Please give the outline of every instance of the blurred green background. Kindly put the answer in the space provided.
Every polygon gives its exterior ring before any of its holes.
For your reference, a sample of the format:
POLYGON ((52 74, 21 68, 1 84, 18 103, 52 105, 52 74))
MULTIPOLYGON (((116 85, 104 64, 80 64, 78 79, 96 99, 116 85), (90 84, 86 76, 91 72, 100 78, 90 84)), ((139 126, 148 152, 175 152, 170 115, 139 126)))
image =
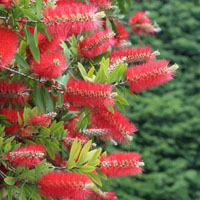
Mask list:
MULTIPOLYGON (((174 80, 164 85, 139 94, 134 98, 129 99, 130 107, 126 108, 126 116, 130 118, 135 124, 139 130, 135 133, 133 142, 129 145, 113 147, 109 147, 108 152, 115 151, 135 151, 142 154, 142 158, 145 162, 144 173, 134 177, 111 179, 105 182, 103 189, 107 191, 116 191, 119 200, 200 200, 200 100, 200 0, 170 0, 166 1, 150 0, 144 1, 133 1, 133 8, 128 12, 129 17, 137 11, 142 10, 150 11, 150 17, 160 25, 162 31, 154 36, 143 36, 141 41, 139 41, 139 45, 146 44, 150 44, 153 50, 158 50, 162 53, 156 59, 167 59, 172 60, 170 64, 177 63, 180 67, 174 80)), ((138 37, 132 34, 132 39, 133 44, 138 44, 138 37)))

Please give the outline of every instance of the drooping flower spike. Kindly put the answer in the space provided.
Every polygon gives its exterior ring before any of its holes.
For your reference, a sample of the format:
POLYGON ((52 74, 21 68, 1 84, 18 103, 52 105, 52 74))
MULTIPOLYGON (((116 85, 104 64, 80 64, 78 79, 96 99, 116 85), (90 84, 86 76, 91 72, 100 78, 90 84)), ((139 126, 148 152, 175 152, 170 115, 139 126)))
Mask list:
POLYGON ((75 173, 61 172, 51 172, 49 173, 44 175, 39 178, 38 184, 40 187, 40 194, 46 198, 64 199, 75 200, 87 200, 88 196, 90 192, 89 188, 90 188, 92 183, 91 182, 88 176, 80 174, 75 173))
POLYGON ((12 60, 15 56, 18 46, 18 37, 16 33, 10 30, 6 27, 1 27, 1 24, 0 27, 0 70, 2 70, 1 66, 6 66, 10 64, 12 60))
POLYGON ((10 164, 16 167, 19 166, 26 166, 30 168, 32 168, 37 164, 39 164, 44 157, 45 148, 43 145, 37 144, 32 144, 24 147, 20 147, 13 151, 8 153, 5 157, 5 158, 9 160, 10 164))
POLYGON ((0 0, 0 4, 5 5, 3 6, 9 7, 13 2, 13 0, 0 0))
POLYGON ((114 42, 114 37, 115 33, 113 32, 111 32, 107 29, 102 31, 97 32, 94 34, 90 36, 89 36, 79 43, 79 50, 82 56, 88 58, 93 58, 100 54, 104 52, 109 48, 114 45, 115 41, 114 42))
POLYGON ((148 63, 132 67, 127 70, 127 79, 130 85, 130 90, 133 92, 140 92, 162 84, 172 80, 175 73, 175 71, 178 67, 176 64, 170 67, 168 67, 169 61, 165 60, 159 60, 161 61, 148 62, 148 63))
POLYGON ((65 91, 64 96, 63 94, 64 101, 75 105, 91 107, 99 107, 110 106, 114 104, 114 100, 112 98, 113 93, 112 92, 113 86, 110 84, 108 84, 94 83, 81 80, 72 80, 72 79, 68 81, 65 91))
POLYGON ((97 10, 98 9, 91 5, 77 4, 71 3, 73 4, 59 5, 54 8, 51 7, 47 8, 46 12, 44 12, 44 20, 50 33, 55 36, 59 35, 64 37, 68 37, 72 35, 73 34, 79 34, 86 31, 91 31, 100 27, 101 23, 101 18, 102 18, 106 15, 102 12, 96 13, 97 10))
POLYGON ((120 23, 116 22, 114 22, 115 25, 118 32, 118 35, 115 35, 114 40, 115 38, 115 47, 120 48, 124 46, 126 44, 130 34, 129 33, 120 23))
POLYGON ((112 4, 112 0, 89 0, 90 4, 92 4, 96 6, 97 8, 98 6, 100 10, 109 10, 110 9, 112 4))
POLYGON ((142 173, 143 169, 139 167, 142 166, 144 166, 144 164, 140 159, 140 154, 131 152, 129 153, 125 153, 121 152, 119 153, 113 153, 107 156, 103 156, 101 159, 100 166, 101 166, 99 170, 104 173, 109 177, 110 177, 131 176, 142 173))
POLYGON ((90 195, 91 200, 117 200, 117 197, 115 193, 113 192, 103 192, 99 190, 97 191, 92 191, 90 195))
POLYGON ((51 121, 51 117, 48 115, 42 114, 38 116, 36 115, 32 116, 29 120, 27 124, 29 125, 44 126, 48 127, 50 125, 51 121))
POLYGON ((3 107, 8 107, 10 103, 11 104, 13 105, 17 104, 21 106, 21 105, 29 99, 29 95, 26 91, 27 88, 23 83, 15 81, 16 82, 10 82, 2 80, 0 80, 0 108, 3 107))
POLYGON ((155 27, 152 23, 151 19, 147 16, 147 12, 141 11, 140 11, 135 14, 129 19, 129 23, 131 23, 131 26, 133 30, 136 34, 141 35, 142 33, 147 34, 155 33, 160 31, 160 28, 159 27, 155 27))
POLYGON ((113 71, 117 65, 121 64, 119 63, 126 64, 135 63, 135 64, 147 62, 154 59, 156 55, 158 55, 159 52, 158 51, 152 52, 149 46, 145 47, 146 46, 141 46, 137 48, 127 48, 119 50, 115 50, 111 52, 110 57, 110 62, 109 71, 113 71))
POLYGON ((137 131, 137 129, 134 125, 133 123, 129 122, 129 121, 125 116, 115 109, 114 112, 115 113, 112 113, 105 108, 103 110, 103 108, 99 110, 93 110, 91 117, 91 124, 92 124, 98 128, 102 129, 106 129, 108 130, 108 134, 102 136, 102 138, 110 139, 114 139, 120 142, 127 141, 130 139, 130 135, 137 131))
POLYGON ((31 70, 35 73, 40 77, 43 77, 49 79, 55 78, 61 75, 66 69, 66 62, 65 57, 62 53, 58 52, 49 52, 49 53, 41 55, 40 59, 40 63, 38 63, 35 61, 33 61, 31 68, 31 70))

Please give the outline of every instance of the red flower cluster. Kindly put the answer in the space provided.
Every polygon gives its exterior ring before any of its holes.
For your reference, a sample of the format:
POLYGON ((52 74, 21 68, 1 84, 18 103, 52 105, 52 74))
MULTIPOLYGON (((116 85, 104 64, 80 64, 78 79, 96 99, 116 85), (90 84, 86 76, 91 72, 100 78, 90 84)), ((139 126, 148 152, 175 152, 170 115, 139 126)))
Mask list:
POLYGON ((65 4, 60 4, 55 7, 55 8, 51 7, 47 8, 46 12, 44 14, 44 20, 50 33, 55 36, 58 35, 66 37, 70 36, 73 34, 79 34, 85 31, 90 31, 94 29, 96 29, 100 26, 101 22, 100 20, 103 16, 96 14, 97 8, 91 5, 86 5, 80 3, 80 1, 77 5, 77 3, 65 4))
POLYGON ((32 66, 31 68, 33 72, 37 74, 41 77, 46 77, 44 78, 50 79, 55 78, 59 76, 65 71, 66 67, 66 62, 65 57, 62 53, 56 52, 50 52, 46 54, 43 54, 40 59, 40 63, 37 63, 35 60, 32 64, 32 66))
POLYGON ((12 4, 13 0, 0 0, 0 4, 1 4, 8 7, 9 6, 12 4))
MULTIPOLYGON (((4 66, 9 65, 13 58, 14 58, 16 51, 18 47, 18 37, 16 33, 12 31, 5 27, 1 27, 0 25, 0 70, 2 65, 4 66)), ((5 2, 7 1, 2 1, 5 2)))
POLYGON ((92 192, 90 196, 92 199, 93 200, 116 200, 117 198, 114 192, 92 192))
POLYGON ((154 33, 159 31, 160 30, 156 28, 156 27, 152 25, 151 19, 147 16, 147 12, 141 11, 140 11, 135 14, 129 19, 129 23, 133 24, 132 25, 132 28, 135 33, 140 35, 142 33, 149 34, 154 33))
POLYGON ((75 105, 84 106, 95 107, 99 107, 110 106, 114 104, 114 100, 112 98, 112 94, 111 92, 113 88, 113 86, 109 84, 93 83, 81 80, 69 80, 67 84, 67 87, 65 91, 64 97, 64 101, 67 102, 71 103, 75 105))
POLYGON ((43 114, 42 114, 38 116, 36 115, 32 116, 28 122, 28 125, 33 125, 44 126, 48 127, 50 125, 51 121, 51 117, 47 115, 43 114))
POLYGON ((88 58, 93 58, 100 54, 104 52, 109 48, 114 45, 114 37, 112 37, 116 34, 113 32, 111 32, 107 29, 102 31, 97 32, 94 34, 86 38, 82 41, 80 42, 79 46, 79 50, 82 56, 88 58))
POLYGON ((134 124, 130 123, 128 119, 123 116, 119 111, 115 110, 114 109, 114 113, 112 113, 105 108, 103 110, 103 108, 100 110, 94 110, 92 113, 91 124, 101 129, 107 129, 109 133, 101 137, 108 138, 112 138, 118 140, 119 142, 126 141, 127 141, 130 134, 132 134, 137 131, 136 126, 135 128, 134 124))
POLYGON ((63 199, 76 200, 87 200, 87 198, 90 192, 88 188, 86 187, 90 186, 91 182, 89 178, 85 175, 73 173, 63 172, 51 172, 47 174, 45 174, 39 179, 38 183, 40 187, 40 194, 47 198, 63 199))
POLYGON ((27 87, 23 84, 20 82, 12 82, 4 81, 0 80, 0 99, 1 105, 0 107, 8 107, 10 103, 11 104, 13 105, 17 104, 21 106, 21 105, 29 99, 28 94, 26 91, 27 87))
POLYGON ((127 70, 127 78, 130 85, 130 90, 133 92, 140 92, 159 85, 169 81, 173 79, 173 77, 175 70, 172 68, 167 68, 169 61, 164 60, 160 60, 160 61, 149 62, 145 64, 139 65, 132 67, 127 70))
POLYGON ((30 168, 32 168, 37 164, 39 164, 44 157, 45 147, 42 145, 36 144, 32 144, 24 147, 20 147, 13 151, 8 153, 6 156, 6 157, 12 165, 16 167, 19 166, 26 166, 30 168))
POLYGON ((142 173, 142 168, 139 167, 144 165, 144 164, 140 159, 141 156, 137 153, 132 153, 134 152, 128 153, 123 153, 119 152, 121 153, 114 153, 103 157, 102 156, 100 166, 101 164, 100 171, 104 173, 109 177, 110 177, 131 176, 142 173))

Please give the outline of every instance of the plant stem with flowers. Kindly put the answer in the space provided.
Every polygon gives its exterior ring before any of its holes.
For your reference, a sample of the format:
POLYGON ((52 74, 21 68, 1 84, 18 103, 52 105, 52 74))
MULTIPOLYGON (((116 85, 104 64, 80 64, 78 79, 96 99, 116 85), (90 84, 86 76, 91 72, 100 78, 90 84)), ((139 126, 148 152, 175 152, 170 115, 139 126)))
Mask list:
POLYGON ((144 164, 139 153, 133 152, 124 152, 107 154, 104 143, 127 144, 131 142, 133 135, 138 129, 121 113, 128 104, 126 96, 136 96, 132 93, 143 91, 167 82, 173 79, 177 65, 168 67, 170 61, 155 59, 159 54, 148 46, 126 46, 129 42, 129 33, 123 25, 131 26, 135 35, 150 34, 158 31, 144 11, 140 11, 133 15, 128 22, 121 22, 116 13, 124 11, 130 1, 125 1, 127 5, 122 5, 120 0, 62 0, 54 1, 46 0, 42 1, 2 0, 0 4, 0 151, 0 183, 1 199, 35 199, 102 200, 113 200, 118 199, 114 192, 101 192, 101 180, 109 177, 132 176, 142 173, 144 164))

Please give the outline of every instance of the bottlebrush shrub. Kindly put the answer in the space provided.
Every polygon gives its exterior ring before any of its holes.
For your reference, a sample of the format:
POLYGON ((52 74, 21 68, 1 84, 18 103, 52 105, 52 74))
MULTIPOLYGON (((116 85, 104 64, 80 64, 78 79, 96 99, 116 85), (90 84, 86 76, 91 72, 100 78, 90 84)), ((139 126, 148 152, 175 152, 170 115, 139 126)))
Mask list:
POLYGON ((18 37, 16 32, 14 32, 6 27, 5 27, 0 24, 0 58, 0 69, 2 69, 1 66, 4 65, 6 66, 10 64, 10 63, 14 57, 15 56, 18 45, 18 37))
POLYGON ((115 193, 101 190, 102 183, 100 179, 107 177, 132 176, 142 173, 144 164, 139 153, 128 152, 110 153, 102 152, 101 144, 105 150, 107 145, 129 144, 137 128, 120 112, 128 105, 127 98, 134 96, 133 92, 139 92, 169 81, 173 78, 178 65, 168 66, 168 61, 164 60, 156 61, 157 51, 153 51, 149 46, 143 46, 124 48, 124 41, 128 40, 129 34, 126 26, 133 28, 135 34, 150 33, 157 31, 150 19, 145 12, 140 12, 135 15, 127 22, 121 21, 121 11, 129 7, 126 0, 123 7, 120 0, 111 1, 107 0, 70 0, 48 1, 11 1, 0 1, 0 18, 0 134, 0 191, 2 199, 28 199, 39 200, 43 199, 94 200, 117 200, 115 193))

